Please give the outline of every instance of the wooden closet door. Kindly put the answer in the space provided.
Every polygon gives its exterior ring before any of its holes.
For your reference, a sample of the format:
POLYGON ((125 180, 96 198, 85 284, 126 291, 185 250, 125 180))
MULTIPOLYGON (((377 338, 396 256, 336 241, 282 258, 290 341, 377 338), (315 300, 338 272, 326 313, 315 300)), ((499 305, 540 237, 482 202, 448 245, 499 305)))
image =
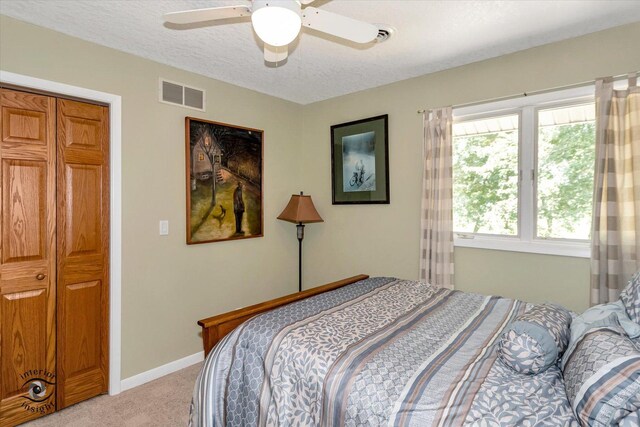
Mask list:
POLYGON ((86 399, 106 392, 108 387, 109 251, 109 185, 108 108, 59 98, 57 119, 58 153, 58 201, 57 222, 58 300, 57 405, 60 409, 86 399))
POLYGON ((55 176, 56 170, 55 99, 48 97, 0 89, 0 205, 0 426, 14 425, 55 411, 56 355, 56 338, 55 319, 56 299, 55 176))

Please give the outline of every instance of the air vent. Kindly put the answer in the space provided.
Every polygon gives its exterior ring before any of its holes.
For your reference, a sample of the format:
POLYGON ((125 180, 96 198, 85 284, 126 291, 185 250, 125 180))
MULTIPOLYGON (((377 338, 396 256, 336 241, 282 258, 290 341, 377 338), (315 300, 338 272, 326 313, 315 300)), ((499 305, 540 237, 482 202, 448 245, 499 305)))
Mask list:
POLYGON ((160 102, 196 109, 201 111, 205 111, 205 94, 204 90, 191 87, 178 83, 162 79, 160 79, 160 102))
POLYGON ((373 24, 378 26, 378 34, 375 40, 375 42, 380 43, 387 41, 396 31, 397 30, 393 27, 383 24, 373 24))

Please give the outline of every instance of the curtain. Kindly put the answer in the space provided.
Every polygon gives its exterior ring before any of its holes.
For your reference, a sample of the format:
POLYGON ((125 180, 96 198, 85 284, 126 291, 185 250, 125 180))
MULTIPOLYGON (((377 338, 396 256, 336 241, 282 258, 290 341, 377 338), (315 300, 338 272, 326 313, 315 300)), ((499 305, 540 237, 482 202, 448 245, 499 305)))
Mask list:
POLYGON ((640 240, 640 93, 635 76, 630 76, 628 90, 614 90, 612 78, 596 80, 596 155, 591 258, 591 304, 598 304, 616 300, 629 279, 640 266, 639 256, 640 240))
POLYGON ((447 107, 428 111, 424 113, 423 178, 423 186, 421 216, 420 279, 439 287, 453 288, 454 279, 453 256, 453 223, 452 200, 453 187, 452 172, 452 107, 447 107))

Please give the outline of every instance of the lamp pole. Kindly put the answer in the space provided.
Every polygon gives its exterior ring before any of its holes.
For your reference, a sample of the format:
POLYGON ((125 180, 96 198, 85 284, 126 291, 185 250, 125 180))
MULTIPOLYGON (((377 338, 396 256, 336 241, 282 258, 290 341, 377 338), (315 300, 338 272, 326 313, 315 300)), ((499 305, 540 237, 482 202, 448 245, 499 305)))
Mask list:
POLYGON ((304 229, 305 225, 301 222, 296 225, 297 229, 297 236, 299 243, 299 292, 303 291, 302 290, 302 241, 304 237, 304 229))

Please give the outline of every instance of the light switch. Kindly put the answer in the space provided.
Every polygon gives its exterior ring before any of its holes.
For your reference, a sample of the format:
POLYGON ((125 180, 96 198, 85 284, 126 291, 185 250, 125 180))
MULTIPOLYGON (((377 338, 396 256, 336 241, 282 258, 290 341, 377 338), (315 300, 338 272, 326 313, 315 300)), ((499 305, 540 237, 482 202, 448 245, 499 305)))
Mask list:
POLYGON ((168 235, 169 233, 169 221, 167 220, 160 220, 159 223, 159 234, 162 235, 168 235))

